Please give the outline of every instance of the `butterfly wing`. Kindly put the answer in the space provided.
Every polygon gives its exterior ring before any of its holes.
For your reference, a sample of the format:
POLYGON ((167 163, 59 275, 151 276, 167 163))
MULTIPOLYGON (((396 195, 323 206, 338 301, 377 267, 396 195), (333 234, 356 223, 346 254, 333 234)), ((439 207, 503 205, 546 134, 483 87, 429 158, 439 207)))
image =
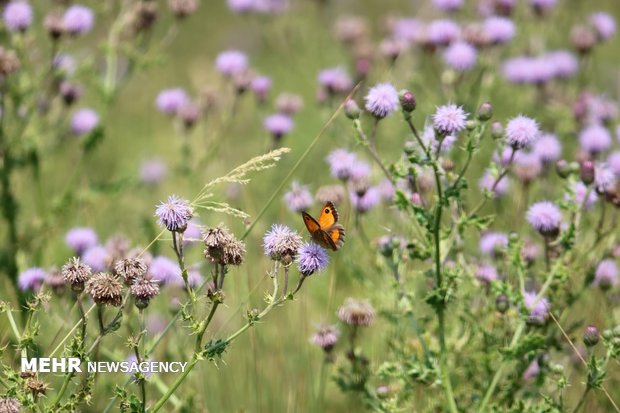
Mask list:
POLYGON ((333 226, 333 225, 337 223, 338 219, 338 213, 334 205, 330 200, 324 206, 319 217, 318 222, 322 230, 326 230, 333 226))
POLYGON ((311 235, 315 233, 316 231, 321 229, 321 227, 319 223, 311 216, 307 213, 306 212, 302 212, 303 220, 304 218, 304 223, 311 235))
POLYGON ((344 243, 345 239, 345 232, 343 227, 339 224, 335 224, 324 232, 328 235, 332 245, 332 249, 335 251, 341 248, 344 243))
POLYGON ((344 228, 339 224, 337 224, 338 218, 338 213, 333 203, 331 201, 326 203, 322 210, 318 220, 316 220, 306 212, 302 212, 304 222, 314 241, 322 247, 336 251, 343 245, 345 236, 344 228))

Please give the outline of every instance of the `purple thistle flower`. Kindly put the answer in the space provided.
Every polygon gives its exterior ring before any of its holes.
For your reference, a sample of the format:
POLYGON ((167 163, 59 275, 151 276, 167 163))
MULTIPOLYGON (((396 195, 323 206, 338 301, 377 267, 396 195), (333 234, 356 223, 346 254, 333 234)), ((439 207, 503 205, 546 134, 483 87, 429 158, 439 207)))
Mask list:
POLYGON ((396 190, 394 186, 391 181, 386 178, 381 181, 377 186, 378 189, 383 200, 383 201, 387 202, 391 202, 395 196, 396 190))
POLYGON ((583 205, 586 210, 591 208, 593 204, 597 201, 598 197, 595 191, 589 191, 589 195, 586 201, 586 194, 588 194, 588 187, 584 183, 580 182, 575 182, 571 185, 571 189, 574 195, 566 194, 564 198, 565 200, 574 202, 575 204, 579 206, 583 205))
POLYGON ((81 255, 83 253, 88 249, 97 245, 98 241, 98 237, 96 233, 92 228, 86 227, 75 227, 68 231, 65 237, 65 242, 77 255, 81 255))
POLYGON ((563 220, 561 212, 556 205, 548 201, 543 201, 533 204, 528 210, 526 216, 528 221, 533 228, 546 237, 554 237, 558 234, 563 220))
POLYGON ((29 28, 32 23, 33 17, 33 13, 32 8, 28 2, 24 1, 10 1, 5 7, 2 15, 4 23, 7 29, 12 32, 19 32, 24 31, 29 28))
POLYGON ((353 81, 344 69, 340 67, 333 67, 335 68, 330 68, 320 71, 317 78, 320 85, 326 89, 330 93, 346 93, 353 87, 353 81))
POLYGON ((486 284, 497 280, 498 276, 496 268, 491 265, 487 264, 482 264, 477 266, 475 273, 475 277, 480 281, 486 284))
POLYGON ((514 170, 515 174, 520 181, 527 184, 531 182, 538 177, 543 170, 543 165, 539 156, 532 152, 517 152, 515 159, 515 165, 514 170))
POLYGON ((607 160, 607 165, 611 171, 615 174, 617 178, 620 178, 620 151, 617 151, 610 154, 607 160))
POLYGON ((258 76, 251 80, 250 88, 261 102, 265 101, 270 90, 272 86, 272 81, 270 77, 264 76, 258 76))
POLYGON ((254 11, 255 11, 255 6, 256 0, 227 0, 228 7, 232 12, 240 14, 248 13, 254 11))
POLYGON ((369 187, 364 193, 360 193, 353 191, 350 192, 350 196, 351 202, 355 210, 360 214, 368 212, 379 204, 381 200, 381 194, 380 190, 376 187, 369 187))
POLYGON ((351 177, 353 168, 357 160, 356 156, 355 154, 344 149, 336 149, 328 155, 326 159, 330 167, 331 175, 335 178, 346 181, 351 177))
POLYGON ((484 33, 492 44, 503 44, 512 40, 516 33, 516 29, 512 20, 506 17, 492 16, 485 19, 483 26, 484 33))
POLYGON ((604 290, 606 290, 618 284, 618 268, 614 260, 610 259, 605 259, 598 264, 595 272, 595 276, 593 284, 599 287, 604 290))
POLYGON ((71 122, 71 130, 74 135, 78 136, 82 136, 87 134, 94 130, 98 126, 99 122, 99 116, 95 110, 88 108, 83 108, 78 110, 73 114, 71 122))
POLYGON ((428 41, 437 46, 445 46, 458 39, 461 33, 461 30, 457 23, 451 20, 445 19, 437 19, 439 20, 434 20, 427 26, 426 31, 428 41))
POLYGON ((328 265, 329 261, 328 255, 326 250, 317 244, 310 242, 312 243, 306 243, 301 246, 299 250, 299 254, 297 258, 298 268, 301 274, 305 276, 309 276, 324 269, 328 265))
MULTIPOLYGON (((188 277, 188 283, 191 288, 197 288, 203 284, 204 278, 200 272, 200 265, 191 265, 188 269, 187 279, 188 277)), ((181 275, 179 286, 184 288, 185 283, 181 275)))
POLYGON ((398 109, 399 105, 399 98, 398 93, 392 85, 388 83, 380 83, 371 88, 365 98, 366 103, 365 108, 374 116, 379 119, 383 118, 390 115, 398 109))
POLYGON ((452 12, 458 10, 463 7, 463 0, 432 0, 432 2, 433 6, 442 11, 448 12, 452 12))
POLYGON ((560 142, 556 136, 552 134, 544 134, 533 144, 533 153, 539 158, 541 162, 546 163, 554 162, 560 158, 562 150, 562 146, 560 142))
POLYGON ((521 376, 524 381, 528 381, 534 378, 539 375, 540 371, 540 367, 537 359, 534 359, 528 366, 521 376))
POLYGON ((596 31, 600 39, 607 40, 615 34, 616 30, 616 23, 614 17, 607 13, 601 12, 597 12, 590 15, 590 22, 596 31))
POLYGON ((68 54, 63 53, 59 53, 54 57, 52 65, 53 65, 54 69, 64 76, 71 76, 76 72, 77 63, 74 57, 68 54))
POLYGON ((265 118, 263 123, 266 130, 270 133, 276 138, 280 138, 291 131, 294 127, 294 123, 292 119, 288 116, 280 113, 277 113, 272 115, 265 118))
POLYGON ((460 72, 468 71, 475 66, 477 59, 477 50, 471 45, 463 41, 457 41, 448 46, 444 52, 443 55, 444 62, 453 69, 460 72))
POLYGON ((522 84, 542 84, 551 80, 556 74, 556 67, 555 62, 545 56, 537 57, 517 57, 506 61, 502 67, 502 72, 505 78, 512 83, 522 84))
POLYGON ((160 159, 153 158, 143 161, 140 167, 139 177, 142 182, 149 185, 154 185, 158 184, 167 176, 168 170, 166 163, 160 159))
POLYGON ((216 58, 215 64, 218 71, 223 75, 227 77, 231 77, 235 75, 238 75, 246 71, 248 66, 248 58, 243 52, 236 50, 228 50, 220 53, 216 58))
POLYGON ((63 16, 63 25, 66 31, 72 35, 76 36, 88 33, 92 28, 94 24, 94 13, 90 8, 80 5, 71 5, 65 12, 63 16))
POLYGON ((158 224, 170 231, 178 231, 183 232, 186 228, 189 221, 193 216, 193 210, 189 202, 174 195, 168 197, 167 202, 162 202, 157 206, 155 214, 158 218, 158 224))
POLYGON ((594 124, 587 127, 580 132, 579 137, 580 145, 583 150, 593 155, 603 152, 610 148, 612 141, 611 135, 606 128, 598 124, 594 124))
MULTIPOLYGON (((486 170, 481 178, 478 183, 480 189, 484 190, 491 191, 496 179, 489 170, 486 170)), ((494 191, 494 196, 499 197, 505 195, 508 191, 510 186, 510 182, 507 177, 503 177, 496 185, 494 191)))
POLYGON ((616 182, 616 177, 613 171, 606 164, 600 163, 595 166, 595 175, 594 184, 597 191, 601 193, 605 193, 613 188, 616 182))
POLYGON ((172 88, 163 90, 159 93, 156 99, 155 104, 159 111, 167 115, 176 115, 179 111, 182 108, 189 104, 190 100, 186 92, 181 88, 172 88))
POLYGON ((410 44, 414 43, 420 36, 423 31, 424 27, 421 21, 417 19, 411 18, 398 18, 392 25, 391 30, 392 38, 398 41, 402 41, 406 42, 410 44))
POLYGON ((178 283, 178 279, 182 279, 181 270, 177 263, 166 257, 162 256, 158 256, 153 258, 149 266, 147 274, 148 277, 157 282, 164 285, 178 283))
POLYGON ((370 165, 366 162, 361 160, 356 159, 353 163, 350 170, 350 180, 355 181, 367 181, 371 174, 372 169, 370 165))
POLYGON ((18 277, 18 286, 21 291, 25 291, 30 290, 36 292, 39 290, 45 279, 47 274, 46 271, 41 268, 36 267, 32 267, 20 273, 18 277))
POLYGON ((438 107, 433 117, 433 124, 436 130, 444 134, 456 134, 465 128, 465 126, 468 114, 464 111, 462 107, 454 104, 449 104, 438 107))
POLYGON ((508 237, 505 233, 499 232, 490 231, 483 234, 480 239, 479 246, 480 251, 484 254, 491 256, 495 256, 501 251, 505 251, 508 246, 508 237))
POLYGON ((545 54, 543 57, 553 68, 553 75, 558 78, 563 79, 572 77, 579 70, 579 64, 578 60, 574 54, 566 50, 558 50, 545 54))
POLYGON ((526 309, 530 311, 529 318, 530 316, 530 321, 540 324, 544 323, 548 315, 550 309, 550 305, 548 300, 544 297, 537 298, 538 293, 534 292, 525 292, 524 297, 524 304, 526 309))
POLYGON ((302 244, 302 238, 294 231, 285 225, 273 224, 269 231, 263 236, 263 246, 264 254, 274 260, 284 260, 288 264, 298 255, 298 251, 302 244))
POLYGON ((284 195, 283 199, 287 206, 289 210, 295 212, 299 212, 308 210, 313 203, 313 197, 307 185, 301 185, 297 182, 293 182, 291 186, 291 190, 284 195))
POLYGON ((96 245, 85 250, 81 257, 84 264, 88 265, 92 269, 93 273, 102 272, 106 270, 108 266, 110 258, 108 250, 104 246, 96 245))
POLYGON ((311 341, 314 344, 320 347, 327 352, 331 351, 337 342, 340 335, 339 329, 334 325, 322 325, 317 329, 316 333, 312 336, 311 341))
POLYGON ((537 122, 533 119, 519 114, 517 117, 511 119, 506 126, 506 137, 507 143, 515 149, 519 149, 529 147, 537 140, 540 134, 537 122))

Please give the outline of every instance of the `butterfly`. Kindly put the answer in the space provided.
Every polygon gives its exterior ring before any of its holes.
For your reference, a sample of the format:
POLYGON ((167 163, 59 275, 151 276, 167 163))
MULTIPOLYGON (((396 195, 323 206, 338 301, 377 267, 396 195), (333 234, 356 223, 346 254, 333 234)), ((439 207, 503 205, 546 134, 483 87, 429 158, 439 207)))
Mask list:
POLYGON ((343 245, 345 238, 345 232, 343 226, 337 223, 338 219, 338 213, 333 203, 329 200, 324 206, 317 221, 309 213, 302 212, 304 222, 314 241, 325 248, 331 249, 337 251, 343 245))

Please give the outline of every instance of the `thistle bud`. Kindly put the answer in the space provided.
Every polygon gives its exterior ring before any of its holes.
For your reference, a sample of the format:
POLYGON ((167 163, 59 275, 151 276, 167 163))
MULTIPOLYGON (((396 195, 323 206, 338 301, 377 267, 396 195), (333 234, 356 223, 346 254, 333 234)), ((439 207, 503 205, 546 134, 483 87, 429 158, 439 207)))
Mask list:
POLYGON ((501 313, 504 314, 509 308, 510 304, 509 300, 507 296, 503 294, 501 294, 497 296, 496 301, 496 310, 501 313))
POLYGON ((556 169, 556 174, 563 179, 565 179, 569 177, 571 173, 571 169, 569 163, 565 160, 561 159, 563 160, 558 160, 555 165, 556 169))
POLYGON ((401 90, 399 94, 399 98, 402 110, 405 112, 409 113, 413 112, 416 108, 417 104, 415 97, 411 91, 405 90, 401 90))
POLYGON ((585 328, 584 332, 583 341, 586 346, 590 347, 594 346, 599 342, 600 336, 599 331, 597 327, 593 325, 589 325, 585 328))
POLYGON ((589 185, 593 183, 595 178, 595 170, 593 162, 589 161, 584 161, 579 164, 580 177, 582 181, 585 185, 589 185))
POLYGON ((485 102, 480 105, 478 112, 478 119, 483 122, 487 121, 492 118, 493 112, 492 106, 489 102, 485 102))
POLYGON ((361 111, 355 100, 348 98, 345 102, 343 107, 344 111, 346 117, 352 120, 359 119, 361 112, 361 111))
POLYGON ((497 140, 502 138, 504 134, 504 129, 501 123, 496 121, 491 124, 491 135, 493 139, 497 140))

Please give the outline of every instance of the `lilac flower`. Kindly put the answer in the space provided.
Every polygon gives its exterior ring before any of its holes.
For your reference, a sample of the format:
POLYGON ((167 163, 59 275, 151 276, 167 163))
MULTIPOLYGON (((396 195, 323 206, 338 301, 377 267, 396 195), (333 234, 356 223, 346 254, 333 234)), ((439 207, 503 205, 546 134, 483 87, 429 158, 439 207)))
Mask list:
POLYGON ((492 16, 485 19, 483 26, 484 33, 492 44, 503 44, 508 42, 514 38, 516 31, 515 25, 511 19, 504 17, 496 16, 492 16))
POLYGON ((423 24, 418 19, 410 18, 398 18, 392 25, 391 32, 392 38, 398 41, 404 41, 410 44, 415 42, 418 38, 423 30, 423 24))
POLYGON ((71 122, 71 130, 74 135, 78 136, 82 136, 87 134, 94 130, 98 126, 99 122, 99 116, 95 110, 88 108, 83 108, 78 110, 73 114, 71 122))
POLYGON ((317 329, 316 333, 312 336, 311 341, 314 344, 320 347, 327 352, 331 351, 337 342, 340 335, 339 329, 334 325, 322 325, 317 329))
POLYGON ((181 270, 177 263, 164 256, 157 256, 152 260, 147 273, 148 277, 164 285, 178 283, 179 277, 182 281, 181 270))
POLYGON ((463 0, 433 0, 432 2, 433 6, 440 10, 448 12, 452 12, 462 8, 463 4, 463 0))
POLYGON ((371 88, 365 98, 366 103, 365 108, 374 116, 379 119, 390 115, 398 109, 399 105, 399 100, 398 93, 392 85, 388 83, 380 83, 371 88))
POLYGON ((33 17, 33 13, 32 8, 28 2, 24 1, 10 1, 5 7, 2 15, 4 23, 7 29, 12 32, 19 32, 24 31, 29 28, 32 23, 33 17))
POLYGON ((580 145, 583 150, 593 155, 595 155, 610 148, 612 141, 611 135, 606 128, 598 124, 594 124, 587 127, 580 132, 579 137, 580 145))
POLYGON ((462 107, 454 104, 449 104, 438 107, 433 117, 433 126, 441 133, 446 134, 455 134, 464 129, 468 114, 464 111, 462 107))
POLYGON ((272 82, 270 78, 266 76, 258 76, 251 80, 250 88, 261 102, 266 100, 268 94, 272 86, 272 82))
POLYGON ((526 216, 530 225, 545 237, 552 237, 557 236, 558 233, 563 220, 561 212, 556 205, 548 201, 543 201, 533 204, 528 210, 526 216))
POLYGON ((605 193, 613 188, 616 182, 616 177, 613 171, 605 164, 600 163, 595 166, 595 175, 594 184, 597 191, 601 193, 605 193))
POLYGON ((492 256, 496 256, 498 252, 507 250, 508 244, 508 237, 505 233, 499 232, 490 231, 482 235, 480 239, 479 246, 480 251, 484 254, 492 256))
POLYGON ((297 258, 298 268, 301 274, 305 276, 309 276, 324 269, 328 265, 329 261, 328 255, 326 250, 320 246, 314 243, 307 243, 302 245, 299 250, 299 254, 297 258))
POLYGON ((189 98, 186 93, 182 88, 163 89, 157 96, 155 104, 159 111, 167 115, 176 115, 181 108, 185 106, 189 103, 189 98))
POLYGON ((340 67, 333 67, 335 68, 330 68, 320 71, 317 78, 320 85, 326 89, 330 94, 339 93, 346 93, 352 88, 353 82, 344 69, 340 67))
POLYGON ((350 178, 354 164, 356 163, 357 159, 355 154, 344 149, 336 149, 328 155, 326 159, 330 167, 331 175, 335 178, 346 181, 350 178))
POLYGON ((426 32, 428 40, 433 44, 439 46, 445 46, 458 39, 461 33, 460 27, 454 21, 446 19, 440 19, 438 20, 433 20, 427 27, 426 32))
POLYGON ((270 133, 276 138, 280 138, 291 131, 294 126, 294 122, 289 116, 278 113, 272 115, 265 118, 263 123, 266 130, 270 133))
POLYGON ((575 182, 571 185, 571 189, 574 195, 566 194, 564 199, 568 201, 572 201, 579 206, 583 205, 586 210, 591 208, 593 204, 597 201, 598 197, 595 191, 589 191, 589 195, 586 201, 586 194, 588 194, 588 187, 584 183, 580 182, 575 182))
POLYGON ((86 227, 75 227, 68 231, 65 237, 65 241, 68 246, 78 255, 80 255, 88 249, 98 244, 98 237, 96 233, 92 228, 86 227))
POLYGON ((23 291, 32 290, 30 291, 36 292, 39 290, 45 279, 47 274, 46 271, 41 268, 36 267, 32 267, 20 273, 18 277, 18 285, 20 290, 23 291))
POLYGON ((540 324, 544 323, 548 315, 550 309, 550 305, 548 300, 544 297, 537 298, 538 293, 534 292, 525 292, 524 297, 524 304, 526 309, 530 311, 529 318, 530 316, 530 321, 540 324))
POLYGON ((491 265, 485 264, 481 264, 483 265, 478 265, 475 272, 475 276, 477 279, 485 284, 498 280, 498 276, 496 268, 491 265))
POLYGON ((71 34, 76 36, 88 33, 92 28, 94 24, 94 13, 90 8, 80 5, 71 5, 65 12, 63 16, 63 24, 66 31, 71 34))
POLYGON ((150 185, 155 185, 160 183, 166 176, 168 172, 167 166, 165 162, 156 158, 148 159, 142 162, 139 173, 140 179, 143 183, 150 185))
POLYGON ((615 34, 616 30, 616 23, 614 18, 609 14, 602 12, 595 12, 590 17, 590 22, 596 31, 600 39, 607 40, 615 34))
POLYGON ((369 187, 364 193, 360 193, 352 191, 350 192, 350 196, 351 202, 355 210, 359 213, 365 213, 377 206, 381 200, 381 193, 377 187, 369 187))
POLYGON ((561 143, 555 135, 551 134, 544 134, 533 144, 533 153, 544 163, 549 163, 558 160, 561 155, 562 149, 561 143))
POLYGON ((294 231, 285 225, 274 224, 267 233, 263 236, 263 246, 264 254, 273 260, 278 261, 284 260, 287 265, 297 256, 302 244, 302 238, 294 231))
POLYGON ((447 47, 443 54, 443 58, 446 64, 455 70, 461 72, 467 71, 475 66, 477 58, 477 50, 471 45, 462 41, 457 41, 447 47))
POLYGON ((293 182, 291 186, 291 190, 285 194, 283 198, 285 203, 290 211, 297 212, 305 211, 309 209, 313 202, 313 198, 308 186, 306 185, 301 185, 297 182, 293 182))
POLYGON ((519 114, 517 117, 511 119, 506 126, 506 137, 507 143, 515 149, 519 149, 529 147, 538 139, 540 133, 537 122, 533 119, 519 114))
POLYGON ((602 289, 606 290, 618 284, 618 268, 614 260, 610 259, 605 259, 600 262, 597 267, 595 272, 595 276, 593 284, 600 287, 602 289))
POLYGON ((92 269, 93 273, 105 271, 108 266, 110 257, 108 251, 105 247, 98 245, 86 249, 82 255, 82 261, 92 269))
POLYGON ((620 178, 620 151, 617 151, 610 154, 607 160, 607 164, 610 170, 615 174, 617 178, 620 178))
POLYGON ((528 381, 534 378, 539 375, 540 371, 540 367, 537 359, 534 359, 528 366, 521 376, 524 381, 528 381))
POLYGON ((223 75, 227 77, 231 77, 235 75, 238 75, 246 71, 248 66, 248 61, 247 57, 243 52, 236 50, 228 50, 220 53, 216 58, 215 64, 218 71, 223 75))
POLYGON ((176 231, 183 232, 186 228, 189 221, 193 216, 193 209, 187 200, 179 198, 175 194, 168 197, 167 202, 162 202, 157 206, 155 215, 158 217, 158 224, 163 227, 172 232, 176 231))
MULTIPOLYGON (((481 178, 478 183, 480 188, 484 190, 491 191, 496 179, 496 177, 487 169, 481 178)), ((510 183, 507 177, 503 177, 496 185, 493 193, 495 197, 499 197, 505 195, 509 189, 510 183)))

